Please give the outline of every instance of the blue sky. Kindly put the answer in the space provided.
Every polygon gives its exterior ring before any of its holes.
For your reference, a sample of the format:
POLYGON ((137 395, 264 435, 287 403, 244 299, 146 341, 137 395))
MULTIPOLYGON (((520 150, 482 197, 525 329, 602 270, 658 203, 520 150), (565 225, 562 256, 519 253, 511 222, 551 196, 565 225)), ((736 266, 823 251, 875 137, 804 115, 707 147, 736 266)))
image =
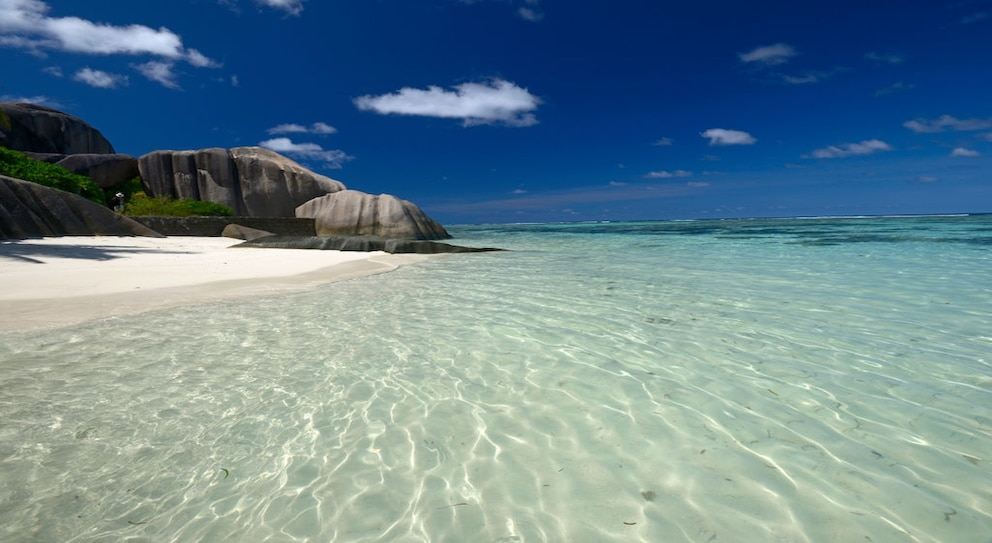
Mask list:
POLYGON ((39 102, 78 115, 103 132, 119 151, 137 156, 154 150, 264 145, 363 192, 392 194, 413 201, 444 224, 470 223, 920 213, 992 212, 992 0, 871 2, 542 0, 134 0, 0 0, 0 99, 39 102))

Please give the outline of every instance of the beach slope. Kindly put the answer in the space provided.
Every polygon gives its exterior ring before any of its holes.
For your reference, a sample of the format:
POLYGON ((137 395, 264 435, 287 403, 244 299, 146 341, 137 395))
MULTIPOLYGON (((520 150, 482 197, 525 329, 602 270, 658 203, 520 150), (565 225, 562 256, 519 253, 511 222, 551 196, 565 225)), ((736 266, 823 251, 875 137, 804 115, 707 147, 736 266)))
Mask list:
POLYGON ((218 237, 171 237, 167 238, 85 236, 42 238, 0 242, 0 333, 66 326, 95 319, 132 314, 243 296, 261 295, 389 271, 403 263, 426 258, 418 255, 392 255, 382 252, 350 252, 294 249, 229 248, 242 240, 218 237))

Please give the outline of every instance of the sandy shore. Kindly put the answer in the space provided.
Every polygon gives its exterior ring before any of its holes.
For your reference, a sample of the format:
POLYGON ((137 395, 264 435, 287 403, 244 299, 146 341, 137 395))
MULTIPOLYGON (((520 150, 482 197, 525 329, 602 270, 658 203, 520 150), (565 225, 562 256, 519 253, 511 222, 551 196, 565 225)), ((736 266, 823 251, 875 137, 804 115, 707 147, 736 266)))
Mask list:
POLYGON ((230 248, 241 241, 229 238, 177 237, 161 238, 92 236, 0 241, 0 332, 39 329, 70 325, 90 320, 206 302, 219 299, 262 294, 341 280, 393 270, 402 263, 424 258, 411 255, 391 255, 381 252, 352 252, 284 249, 230 248))

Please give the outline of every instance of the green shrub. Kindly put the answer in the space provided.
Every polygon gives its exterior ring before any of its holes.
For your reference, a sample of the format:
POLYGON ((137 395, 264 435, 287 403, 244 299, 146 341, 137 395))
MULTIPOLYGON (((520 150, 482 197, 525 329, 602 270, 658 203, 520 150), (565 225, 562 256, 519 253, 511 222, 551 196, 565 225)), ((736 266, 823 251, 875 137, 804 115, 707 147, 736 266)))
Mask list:
POLYGON ((77 194, 102 205, 106 205, 105 195, 102 189, 88 177, 72 173, 60 166, 33 159, 19 152, 0 147, 0 174, 57 189, 77 194))
POLYGON ((142 192, 136 192, 125 204, 124 214, 130 216, 232 216, 234 211, 230 208, 213 202, 186 199, 173 199, 167 196, 157 197, 148 197, 142 192))

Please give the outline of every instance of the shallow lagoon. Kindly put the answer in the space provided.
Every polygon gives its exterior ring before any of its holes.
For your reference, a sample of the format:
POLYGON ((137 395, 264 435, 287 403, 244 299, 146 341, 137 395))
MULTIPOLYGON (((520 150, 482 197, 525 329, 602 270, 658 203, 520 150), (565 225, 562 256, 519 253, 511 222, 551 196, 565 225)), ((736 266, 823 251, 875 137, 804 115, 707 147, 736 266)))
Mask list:
POLYGON ((442 256, 389 273, 277 296, 184 308, 35 334, 3 335, 0 344, 0 541, 40 541, 520 541, 989 541, 992 524, 992 245, 992 216, 973 216, 485 226, 451 228, 460 244, 511 248, 511 252, 442 256))

